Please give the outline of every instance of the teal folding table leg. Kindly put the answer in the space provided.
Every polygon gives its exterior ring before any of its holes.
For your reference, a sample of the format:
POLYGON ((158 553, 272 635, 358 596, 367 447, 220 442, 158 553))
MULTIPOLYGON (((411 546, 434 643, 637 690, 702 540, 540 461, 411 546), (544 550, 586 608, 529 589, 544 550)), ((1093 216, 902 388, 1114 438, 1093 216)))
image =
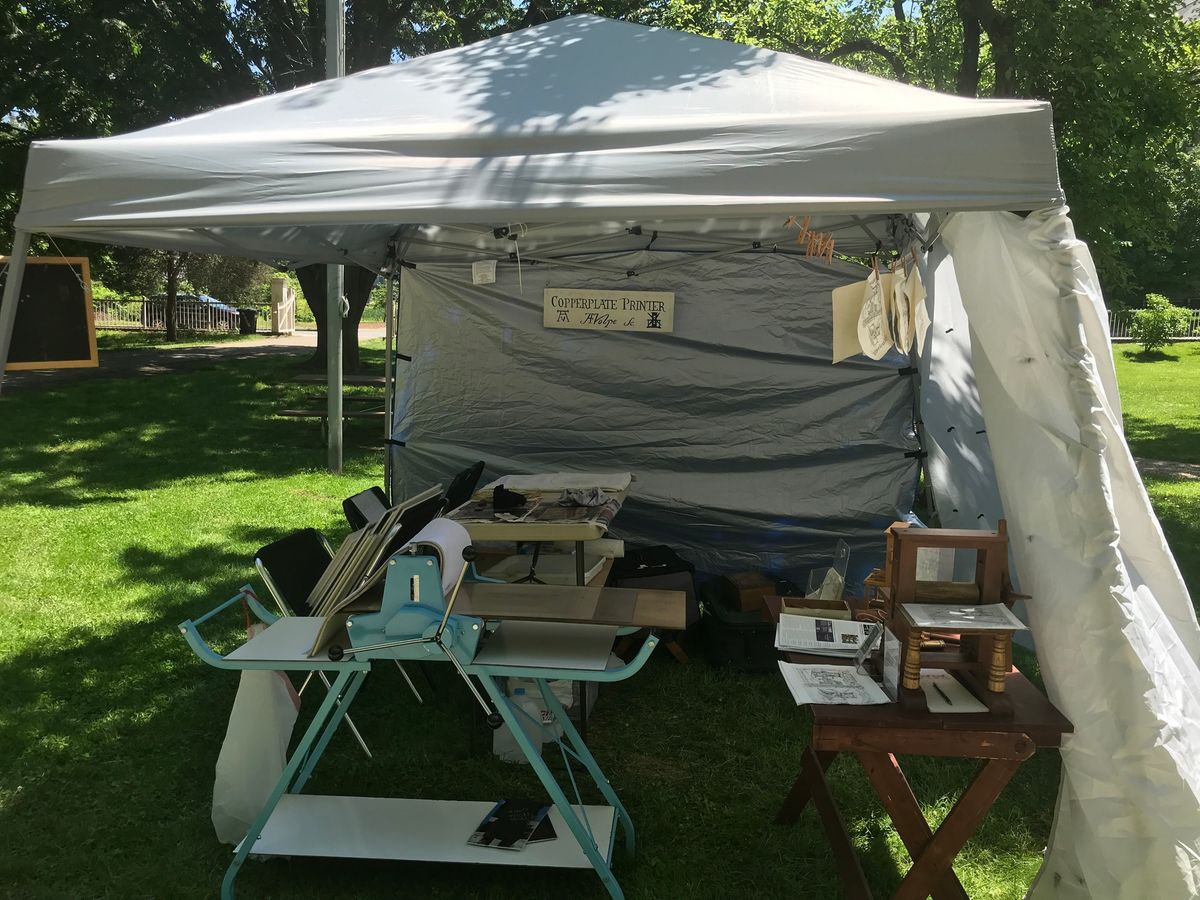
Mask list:
POLYGON ((357 692, 365 680, 367 671, 355 673, 358 677, 351 680, 333 711, 328 724, 314 748, 309 754, 294 784, 288 793, 300 793, 313 771, 317 762, 323 754, 332 736, 343 719, 347 718, 348 710, 357 692))
MULTIPOLYGON (((330 718, 337 705, 338 699, 352 687, 356 689, 365 672, 354 669, 347 669, 340 672, 285 767, 280 777, 259 814, 249 828, 222 881, 221 900, 234 900, 234 882, 242 865, 265 828, 266 824, 306 758, 309 750, 320 736, 330 734, 338 722, 330 718)), ((348 703, 341 707, 343 714, 348 703)))
POLYGON ((613 874, 604 853, 599 850, 589 826, 582 821, 574 806, 570 803, 540 754, 539 749, 534 747, 519 720, 520 713, 515 711, 491 674, 483 673, 472 673, 477 675, 531 766, 546 790, 555 806, 608 891, 613 900, 623 900, 624 894, 613 874))
MULTIPOLYGON (((536 679, 545 703, 563 729, 563 734, 568 742, 567 748, 583 765, 606 800, 615 810, 624 833, 626 851, 632 855, 635 851, 635 834, 632 820, 612 787, 545 679, 536 679)), ((587 682, 581 682, 585 687, 587 682)))

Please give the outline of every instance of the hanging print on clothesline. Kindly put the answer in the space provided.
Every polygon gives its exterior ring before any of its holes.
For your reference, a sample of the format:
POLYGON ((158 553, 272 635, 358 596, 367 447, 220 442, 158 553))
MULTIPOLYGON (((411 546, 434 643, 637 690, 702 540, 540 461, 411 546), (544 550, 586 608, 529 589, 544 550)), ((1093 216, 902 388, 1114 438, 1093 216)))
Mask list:
POLYGON ((877 361, 894 349, 906 355, 915 350, 918 356, 922 354, 930 322, 925 303, 925 292, 918 266, 915 249, 895 259, 889 272, 880 265, 877 259, 872 261, 872 269, 866 280, 835 289, 832 293, 833 345, 832 362, 836 363, 860 354, 877 361))

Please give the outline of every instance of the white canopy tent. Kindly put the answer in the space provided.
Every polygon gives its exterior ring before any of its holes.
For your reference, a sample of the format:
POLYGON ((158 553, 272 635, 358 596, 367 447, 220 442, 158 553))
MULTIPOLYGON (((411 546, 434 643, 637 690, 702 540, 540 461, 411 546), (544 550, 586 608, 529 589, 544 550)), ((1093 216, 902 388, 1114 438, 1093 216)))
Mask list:
POLYGON ((1185 897, 1200 893, 1200 628, 1124 441, 1102 301, 1086 247, 1073 238, 1057 178, 1050 109, 1041 102, 953 98, 787 55, 588 16, 576 16, 491 40, 230 107, 137 133, 98 140, 37 143, 31 151, 0 328, 0 359, 5 358, 29 233, 303 263, 352 261, 383 271, 404 260, 550 254, 575 241, 679 233, 715 248, 776 241, 785 216, 810 214, 849 253, 904 246, 921 236, 935 325, 922 358, 926 422, 980 420, 927 445, 944 521, 994 519, 1002 503, 1050 697, 1076 725, 1067 744, 1055 829, 1035 895, 1042 897, 1185 897), (1024 219, 1006 211, 1044 210, 1024 219))

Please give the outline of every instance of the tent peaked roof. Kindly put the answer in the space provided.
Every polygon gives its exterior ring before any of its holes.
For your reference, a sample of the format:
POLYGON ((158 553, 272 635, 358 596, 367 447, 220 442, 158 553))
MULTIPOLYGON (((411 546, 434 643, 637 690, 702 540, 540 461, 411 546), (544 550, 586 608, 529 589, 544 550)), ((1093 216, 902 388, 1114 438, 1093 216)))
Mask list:
POLYGON ((798 57, 673 31, 580 14, 470 45, 253 100, 127 135, 84 141, 38 142, 31 152, 18 227, 110 241, 201 249, 310 260, 372 247, 399 224, 542 222, 826 212, 908 212, 962 209, 1028 209, 1061 202, 1049 106, 1040 102, 952 97, 798 57))

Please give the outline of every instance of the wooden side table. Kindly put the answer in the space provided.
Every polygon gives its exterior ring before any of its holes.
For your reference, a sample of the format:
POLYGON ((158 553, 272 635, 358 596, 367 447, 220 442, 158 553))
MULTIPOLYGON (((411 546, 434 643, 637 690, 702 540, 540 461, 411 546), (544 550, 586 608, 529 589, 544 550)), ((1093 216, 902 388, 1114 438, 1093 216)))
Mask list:
MULTIPOLYGON (((800 772, 776 816, 776 824, 794 824, 811 799, 816 807, 840 871, 846 897, 861 900, 873 897, 825 774, 842 752, 856 756, 914 862, 894 895, 897 900, 963 900, 968 897, 951 866, 956 856, 1020 766, 1039 748, 1057 748, 1073 726, 1019 671, 1011 669, 1004 688, 1014 707, 1011 718, 985 714, 937 714, 903 709, 898 703, 870 706, 812 705, 812 740, 802 755, 800 772), (898 761, 897 754, 979 759, 980 769, 937 830, 930 829, 898 761)), ((784 654, 788 661, 830 663, 830 658, 784 654)))
POLYGON ((816 806, 839 867, 847 898, 868 898, 872 896, 842 818, 825 777, 826 770, 842 752, 855 754, 914 862, 894 895, 899 900, 966 898, 966 894, 952 868, 953 860, 1019 767, 1038 748, 1060 746, 1062 735, 1073 730, 1070 724, 1023 675, 1013 669, 1006 685, 1014 704, 1014 717, 1001 719, 988 714, 942 715, 905 711, 895 704, 880 706, 812 706, 813 726, 812 741, 802 756, 801 770, 775 819, 778 824, 794 824, 810 799, 816 806), (981 768, 936 832, 931 832, 896 758, 900 754, 982 759, 981 768))

